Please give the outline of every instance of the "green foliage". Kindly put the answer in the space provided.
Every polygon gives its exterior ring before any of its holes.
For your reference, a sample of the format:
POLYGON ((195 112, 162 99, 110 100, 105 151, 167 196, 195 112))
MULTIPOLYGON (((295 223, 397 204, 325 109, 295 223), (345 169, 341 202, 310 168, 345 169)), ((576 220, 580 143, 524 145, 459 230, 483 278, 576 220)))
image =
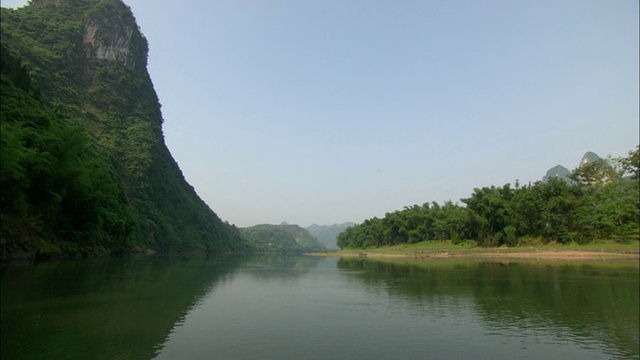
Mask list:
POLYGON ((2 219, 0 248, 4 257, 31 256, 40 253, 66 255, 152 250, 162 252, 241 252, 249 249, 236 228, 221 221, 188 184, 164 143, 160 105, 146 69, 148 44, 138 29, 130 9, 120 0, 39 0, 16 10, 1 8, 2 70, 2 219))
POLYGON ((0 185, 3 190, 0 199, 0 212, 2 219, 0 230, 0 257, 44 255, 58 255, 64 253, 84 254, 123 250, 126 246, 126 239, 131 232, 132 220, 121 181, 108 165, 95 156, 93 141, 82 128, 69 126, 62 117, 47 108, 42 102, 42 97, 19 60, 3 47, 2 51, 0 124, 1 128, 0 168, 1 172, 0 185))
POLYGON ((299 253, 325 251, 326 247, 321 243, 306 230, 296 225, 265 225, 267 224, 240 229, 241 236, 250 243, 254 251, 266 253, 299 253))
POLYGON ((375 218, 365 220, 362 224, 350 227, 338 235, 338 246, 342 249, 355 249, 400 244, 410 244, 418 242, 450 240, 454 243, 459 243, 465 239, 474 239, 478 245, 487 247, 527 245, 541 240, 545 243, 553 242, 568 244, 573 242, 587 243, 596 239, 613 239, 623 242, 638 240, 640 207, 640 190, 638 184, 638 149, 625 158, 599 160, 574 170, 572 177, 576 182, 571 184, 557 178, 514 189, 508 183, 502 187, 494 186, 474 189, 471 197, 460 200, 467 206, 462 206, 448 202, 441 206, 435 203, 406 207, 402 210, 386 214, 383 219, 375 218))

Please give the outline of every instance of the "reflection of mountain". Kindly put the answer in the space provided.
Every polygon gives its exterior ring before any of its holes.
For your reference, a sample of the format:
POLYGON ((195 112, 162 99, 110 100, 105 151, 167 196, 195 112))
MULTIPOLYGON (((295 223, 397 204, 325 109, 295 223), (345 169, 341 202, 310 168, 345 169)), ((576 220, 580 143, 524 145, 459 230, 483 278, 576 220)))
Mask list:
POLYGON ((320 258, 309 256, 295 256, 273 255, 264 255, 260 256, 253 256, 247 259, 236 271, 242 272, 261 279, 275 279, 280 280, 284 278, 298 278, 306 274, 319 264, 320 258))
POLYGON ((575 337, 581 339, 587 338, 607 344, 619 355, 625 357, 639 355, 638 336, 639 331, 638 316, 638 264, 611 265, 606 263, 572 264, 499 263, 481 262, 420 262, 404 263, 375 261, 364 259, 341 259, 337 264, 349 276, 378 290, 382 287, 393 297, 419 304, 436 303, 446 297, 452 297, 461 302, 467 299, 475 303, 478 312, 490 326, 499 328, 516 327, 531 329, 557 329, 552 332, 560 338, 575 337))
POLYGON ((19 266, 3 267, 1 277, 1 315, 2 331, 0 351, 0 358, 5 359, 67 358, 72 359, 93 358, 116 359, 148 359, 153 357, 158 345, 162 344, 172 329, 211 287, 222 281, 240 265, 240 259, 182 259, 154 257, 129 259, 108 259, 58 262, 19 266))

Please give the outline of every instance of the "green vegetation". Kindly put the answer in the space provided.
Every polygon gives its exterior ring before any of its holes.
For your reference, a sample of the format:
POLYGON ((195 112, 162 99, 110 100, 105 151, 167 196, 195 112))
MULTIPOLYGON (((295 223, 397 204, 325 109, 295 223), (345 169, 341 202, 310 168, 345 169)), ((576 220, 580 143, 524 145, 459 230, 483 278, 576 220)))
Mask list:
POLYGON ((443 206, 435 203, 406 207, 402 210, 386 214, 384 218, 371 218, 359 225, 348 228, 338 236, 338 246, 342 249, 372 248, 400 244, 411 244, 426 241, 442 241, 449 240, 454 244, 469 241, 484 247, 513 246, 525 245, 537 242, 568 244, 573 243, 584 244, 597 240, 613 239, 620 242, 637 241, 639 234, 640 195, 638 177, 640 161, 637 149, 624 158, 598 160, 579 167, 571 173, 572 184, 556 178, 521 187, 517 183, 514 190, 508 183, 502 187, 475 188, 470 198, 460 200, 467 206, 445 202, 443 206))
POLYGON ((221 221, 198 196, 186 181, 164 143, 160 105, 147 71, 147 42, 140 32, 129 8, 119 0, 70 0, 56 1, 39 0, 22 9, 1 9, 2 74, 2 153, 0 255, 1 259, 89 255, 136 251, 179 252, 241 252, 249 250, 248 244, 242 240, 237 229, 221 221))
POLYGON ((246 228, 241 228, 240 232, 243 238, 246 239, 257 252, 272 253, 299 253, 325 251, 326 247, 321 243, 306 230, 296 225, 269 225, 265 224, 246 228))
POLYGON ((95 142, 84 129, 69 125, 60 114, 49 109, 43 104, 41 92, 34 85, 21 62, 2 46, 1 73, 1 89, 2 103, 0 107, 1 131, 0 164, 2 193, 0 197, 2 224, 0 228, 0 249, 3 258, 13 254, 27 255, 44 253, 55 254, 105 253, 111 251, 123 251, 128 247, 134 224, 122 184, 118 176, 103 159, 97 156, 95 142))
MULTIPOLYGON (((460 255, 465 258, 483 258, 483 255, 498 254, 507 259, 510 254, 518 254, 522 255, 527 253, 538 254, 530 258, 538 260, 542 258, 539 254, 544 253, 552 253, 569 251, 592 252, 598 259, 617 258, 624 254, 638 254, 640 250, 640 242, 632 241, 624 243, 614 240, 595 240, 585 244, 572 243, 564 244, 553 242, 543 243, 541 238, 534 241, 524 241, 516 247, 503 246, 495 248, 488 248, 480 246, 477 241, 468 240, 454 244, 451 240, 435 241, 426 241, 409 244, 408 243, 392 245, 364 249, 347 248, 340 251, 340 255, 365 256, 378 259, 387 258, 394 261, 405 261, 409 259, 439 258, 443 259, 448 258, 459 260, 455 255, 460 255)), ((521 260, 527 256, 519 256, 521 260)))

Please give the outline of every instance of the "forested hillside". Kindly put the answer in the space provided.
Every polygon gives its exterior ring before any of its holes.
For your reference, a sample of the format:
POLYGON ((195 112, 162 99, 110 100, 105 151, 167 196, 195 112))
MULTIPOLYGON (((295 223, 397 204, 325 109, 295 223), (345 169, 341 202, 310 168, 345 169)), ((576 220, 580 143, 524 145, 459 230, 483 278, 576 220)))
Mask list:
POLYGON ((572 172, 570 182, 554 177, 546 181, 523 186, 516 184, 514 189, 510 185, 476 188, 469 198, 461 199, 462 205, 446 202, 442 205, 434 202, 411 206, 385 215, 382 219, 375 217, 347 229, 338 236, 338 247, 343 248, 361 248, 427 241, 452 240, 455 244, 467 240, 489 247, 505 245, 514 246, 534 241, 567 243, 571 242, 586 243, 596 239, 615 239, 621 241, 637 241, 639 236, 640 195, 638 177, 640 162, 638 148, 627 157, 614 159, 602 159, 584 164, 572 172))
POLYGON ((257 252, 272 253, 299 253, 325 251, 327 248, 306 230, 297 225, 287 225, 289 224, 273 225, 264 224, 240 229, 242 235, 252 246, 257 252))
POLYGON ((119 0, 33 0, 30 5, 16 10, 1 8, 2 75, 2 221, 0 231, 0 253, 3 258, 142 251, 179 252, 234 252, 248 250, 248 244, 240 238, 238 230, 222 222, 188 184, 164 143, 160 104, 146 68, 148 45, 137 26, 131 10, 119 0))

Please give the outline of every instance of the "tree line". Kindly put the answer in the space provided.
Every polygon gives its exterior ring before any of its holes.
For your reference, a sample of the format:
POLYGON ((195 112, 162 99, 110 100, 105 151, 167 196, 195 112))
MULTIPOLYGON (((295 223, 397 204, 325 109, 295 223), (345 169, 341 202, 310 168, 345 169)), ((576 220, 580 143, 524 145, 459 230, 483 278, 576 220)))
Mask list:
POLYGON ((337 243, 340 248, 363 248, 431 241, 449 240, 456 244, 465 241, 472 241, 483 247, 515 246, 534 241, 583 244, 598 239, 614 239, 620 241, 639 240, 640 193, 638 179, 640 164, 638 147, 626 157, 600 159, 578 167, 571 173, 570 180, 555 178, 522 186, 516 181, 514 188, 509 184, 474 189, 470 197, 461 199, 462 204, 446 201, 442 205, 435 202, 409 206, 397 211, 388 213, 382 218, 374 217, 347 229, 338 235, 337 243))

